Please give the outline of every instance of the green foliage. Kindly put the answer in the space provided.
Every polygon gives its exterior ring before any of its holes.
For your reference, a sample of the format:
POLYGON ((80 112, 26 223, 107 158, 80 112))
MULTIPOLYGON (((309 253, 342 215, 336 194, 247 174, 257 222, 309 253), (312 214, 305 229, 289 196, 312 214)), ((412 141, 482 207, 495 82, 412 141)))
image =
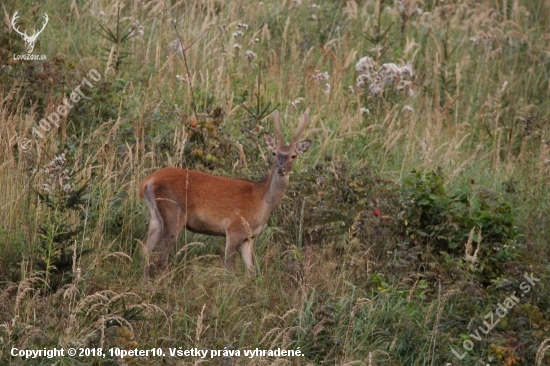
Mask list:
POLYGON ((405 205, 405 213, 403 219, 406 238, 406 243, 417 245, 427 246, 438 252, 445 252, 458 256, 473 254, 464 252, 465 245, 471 233, 481 230, 481 237, 477 234, 471 236, 476 248, 481 247, 480 256, 482 275, 481 280, 485 283, 499 276, 502 271, 501 264, 516 258, 519 248, 516 241, 518 234, 510 204, 501 197, 484 190, 475 191, 471 186, 464 190, 459 189, 453 194, 447 193, 444 176, 442 170, 438 169, 430 172, 413 171, 410 177, 404 180, 403 201, 405 205))
POLYGON ((86 183, 79 188, 75 188, 75 172, 70 172, 70 166, 64 153, 55 157, 44 169, 47 181, 41 188, 42 192, 37 192, 40 200, 46 208, 45 220, 38 227, 39 236, 38 242, 31 256, 36 270, 44 275, 44 281, 53 292, 60 287, 72 281, 73 272, 74 260, 90 252, 90 249, 82 249, 77 251, 76 241, 81 238, 83 229, 82 225, 69 224, 73 212, 80 212, 82 203, 85 203, 85 198, 87 187, 86 183))
POLYGON ((106 51, 106 60, 110 68, 112 68, 115 73, 118 73, 123 59, 127 57, 130 53, 121 51, 123 44, 137 35, 137 26, 135 25, 131 26, 129 30, 125 31, 121 28, 126 27, 121 22, 120 5, 117 12, 115 31, 109 27, 98 24, 99 30, 97 33, 109 42, 111 46, 103 49, 106 51))
POLYGON ((307 302, 299 318, 295 318, 296 325, 300 327, 300 331, 295 333, 295 338, 292 343, 293 349, 300 348, 308 360, 317 364, 328 362, 334 362, 339 354, 341 353, 342 341, 338 333, 338 326, 341 310, 339 304, 335 303, 329 294, 323 294, 314 297, 307 302))
POLYGON ((184 122, 188 128, 188 142, 185 147, 185 156, 186 166, 201 170, 205 168, 212 170, 218 168, 229 168, 237 156, 235 153, 234 144, 230 136, 223 130, 224 118, 224 112, 219 108, 215 108, 206 113, 198 113, 195 115, 183 116, 184 122))
POLYGON ((549 183, 550 48, 547 33, 550 16, 549 2, 483 1, 274 1, 251 2, 211 1, 134 2, 74 1, 69 8, 48 0, 37 2, 5 2, 5 21, 0 24, 0 329, 0 364, 173 364, 210 363, 216 365, 297 364, 460 365, 505 364, 545 365, 550 356, 539 348, 550 336, 548 276, 550 202, 549 183), (310 109, 310 122, 303 134, 314 142, 308 152, 296 161, 285 197, 254 244, 258 276, 250 279, 222 268, 223 239, 181 232, 169 270, 159 278, 144 279, 137 251, 147 227, 147 211, 137 194, 141 179, 160 167, 177 166, 255 180, 269 169, 261 133, 272 132, 270 115, 275 107, 286 117, 281 129, 288 136, 303 110, 310 109), (302 349, 304 358, 251 359, 231 357, 206 360, 187 358, 70 358, 26 360, 9 356, 11 348, 40 349, 60 346, 136 349, 178 347, 206 349, 302 349), (525 271, 542 280, 459 362, 448 345, 460 346, 501 300, 516 290, 525 271), (102 80, 82 88, 83 97, 60 125, 39 138, 31 132, 77 86, 92 68, 100 71, 102 80), (26 52, 21 37, 13 31, 9 19, 16 9, 21 12, 21 28, 31 31, 47 12, 51 19, 34 50, 47 54, 47 61, 14 60, 13 54, 26 52), (65 165, 64 185, 49 180, 43 164, 62 151, 77 161, 65 165), (371 55, 373 73, 360 85, 357 61, 371 55), (406 78, 387 77, 387 70, 409 67, 406 78), (372 79, 382 80, 378 94, 369 91, 372 79), (449 176, 475 178, 475 185, 449 176), (403 173, 417 168, 401 185, 403 173))

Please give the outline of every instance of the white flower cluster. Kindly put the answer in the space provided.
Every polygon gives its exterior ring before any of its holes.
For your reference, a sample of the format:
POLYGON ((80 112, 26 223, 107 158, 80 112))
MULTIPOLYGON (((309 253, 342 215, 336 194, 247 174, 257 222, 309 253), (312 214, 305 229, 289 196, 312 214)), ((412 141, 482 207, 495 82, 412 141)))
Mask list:
POLYGON ((328 81, 330 76, 329 76, 328 72, 322 72, 318 70, 316 70, 313 76, 312 76, 315 81, 318 82, 328 81))
POLYGON ((47 183, 42 184, 42 190, 48 193, 60 188, 63 192, 68 193, 74 191, 74 186, 70 182, 69 171, 67 168, 67 161, 64 153, 63 153, 53 158, 44 169, 44 173, 46 174, 46 179, 47 183))
POLYGON ((239 38, 243 36, 245 30, 247 30, 249 26, 247 25, 249 24, 242 23, 238 23, 236 32, 233 33, 233 37, 235 38, 239 38))
POLYGON ((90 15, 97 20, 98 20, 103 23, 107 23, 107 15, 103 8, 102 9, 99 5, 99 0, 92 0, 91 2, 90 11, 90 15))
POLYGON ((304 100, 304 98, 303 97, 299 97, 294 100, 290 102, 290 105, 294 108, 298 108, 299 104, 301 104, 304 100))
POLYGON ((486 52, 491 52, 494 48, 494 44, 498 41, 496 36, 492 34, 484 32, 480 32, 475 36, 470 37, 470 41, 475 45, 482 44, 486 52))
POLYGON ((180 41, 179 39, 175 39, 170 43, 169 48, 173 51, 171 52, 178 53, 183 54, 183 53, 185 49, 183 45, 180 41))
MULTIPOLYGON (((249 26, 248 24, 242 23, 238 23, 236 28, 237 28, 235 32, 231 36, 236 40, 237 40, 243 37, 245 31, 248 30, 249 26)), ((258 57, 257 56, 252 50, 246 50, 245 55, 246 59, 250 62, 258 57)), ((242 49, 242 45, 238 42, 233 43, 233 48, 238 51, 238 50, 242 49)), ((256 38, 253 42, 257 42, 260 40, 256 38)))
POLYGON ((246 57, 248 61, 251 61, 258 57, 257 56, 253 51, 249 50, 247 50, 245 54, 246 57))
POLYGON ((406 16, 406 17, 410 17, 415 13, 419 15, 423 14, 423 10, 419 7, 417 6, 416 1, 412 0, 395 0, 394 3, 395 3, 400 14, 406 16))
POLYGON ((133 41, 137 39, 138 39, 142 40, 144 35, 145 26, 144 25, 140 25, 138 20, 137 19, 133 26, 129 29, 129 32, 128 37, 133 41))
POLYGON ((321 83, 326 82, 324 88, 323 92, 326 94, 330 94, 331 89, 331 85, 326 81, 328 81, 330 77, 328 72, 322 72, 318 70, 317 69, 312 77, 316 83, 321 83))
POLYGON ((189 84, 189 78, 187 76, 183 76, 178 74, 177 76, 176 74, 176 79, 181 82, 187 84, 189 84))
POLYGON ((413 76, 412 64, 408 63, 399 67, 394 63, 384 63, 381 67, 377 68, 374 61, 371 57, 367 56, 360 59, 357 63, 355 67, 359 74, 356 80, 356 86, 361 89, 366 89, 370 95, 375 96, 379 95, 389 86, 393 86, 398 91, 405 92, 412 96, 413 93, 411 80, 413 76))

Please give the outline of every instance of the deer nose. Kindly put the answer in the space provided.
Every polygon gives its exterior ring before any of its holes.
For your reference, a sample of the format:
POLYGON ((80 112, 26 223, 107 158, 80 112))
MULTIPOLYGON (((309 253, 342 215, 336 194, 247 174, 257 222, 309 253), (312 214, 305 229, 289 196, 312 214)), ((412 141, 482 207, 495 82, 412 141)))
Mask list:
POLYGON ((278 171, 279 175, 284 176, 286 173, 286 169, 284 165, 277 165, 277 173, 278 171))

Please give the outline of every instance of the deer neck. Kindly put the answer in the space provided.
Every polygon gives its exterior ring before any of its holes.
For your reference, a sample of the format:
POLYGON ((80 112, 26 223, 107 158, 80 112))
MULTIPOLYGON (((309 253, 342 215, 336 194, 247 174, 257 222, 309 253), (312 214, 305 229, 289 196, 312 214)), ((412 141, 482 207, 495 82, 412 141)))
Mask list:
POLYGON ((263 187, 264 192, 264 203, 266 206, 266 210, 268 215, 275 210, 282 200, 284 196, 286 188, 289 183, 289 175, 287 174, 283 176, 277 173, 275 166, 266 180, 263 187))

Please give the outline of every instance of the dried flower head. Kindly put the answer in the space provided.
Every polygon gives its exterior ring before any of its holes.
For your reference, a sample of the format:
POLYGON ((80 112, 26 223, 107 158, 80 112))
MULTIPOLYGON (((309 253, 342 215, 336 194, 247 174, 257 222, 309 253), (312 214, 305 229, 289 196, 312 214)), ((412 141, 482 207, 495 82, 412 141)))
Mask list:
POLYGON ((360 108, 360 112, 362 115, 366 115, 370 114, 370 110, 366 108, 360 108))
POLYGON ((180 39, 175 39, 169 44, 169 48, 173 51, 171 52, 179 53, 183 54, 183 53, 185 49, 183 45, 179 40, 180 39))
POLYGON ((176 79, 181 82, 188 84, 189 82, 189 80, 187 76, 183 76, 178 74, 177 76, 176 74, 176 79))
POLYGON ((359 74, 356 80, 356 86, 360 89, 366 89, 371 96, 379 95, 389 86, 394 86, 395 90, 412 94, 412 84, 411 80, 413 76, 413 71, 411 63, 399 66, 394 63, 384 63, 381 67, 377 68, 373 59, 367 56, 360 59, 355 66, 359 74))
POLYGON ((301 97, 300 97, 298 98, 297 98, 290 103, 293 108, 297 108, 300 103, 305 99, 301 97))
POLYGON ((244 31, 248 29, 249 27, 249 25, 244 23, 238 23, 237 25, 237 29, 241 31, 244 31))
POLYGON ((57 189, 61 189, 64 193, 69 193, 73 191, 74 187, 70 182, 70 180, 67 160, 64 153, 63 153, 53 158, 44 168, 44 172, 46 175, 46 182, 41 187, 44 192, 49 193, 57 189))
POLYGON ((375 67, 375 63, 374 61, 371 57, 367 56, 362 58, 356 63, 355 67, 358 72, 363 73, 370 73, 375 67))
POLYGON ((145 26, 144 25, 140 25, 138 21, 136 21, 132 27, 132 28, 129 29, 129 38, 133 40, 138 39, 143 39, 145 26))
POLYGON ((329 80, 329 76, 328 72, 322 72, 318 70, 316 70, 313 76, 312 76, 315 81, 319 83, 324 82, 329 80))
POLYGON ((253 51, 249 50, 247 50, 245 54, 246 57, 248 61, 251 61, 258 57, 257 56, 253 51))

